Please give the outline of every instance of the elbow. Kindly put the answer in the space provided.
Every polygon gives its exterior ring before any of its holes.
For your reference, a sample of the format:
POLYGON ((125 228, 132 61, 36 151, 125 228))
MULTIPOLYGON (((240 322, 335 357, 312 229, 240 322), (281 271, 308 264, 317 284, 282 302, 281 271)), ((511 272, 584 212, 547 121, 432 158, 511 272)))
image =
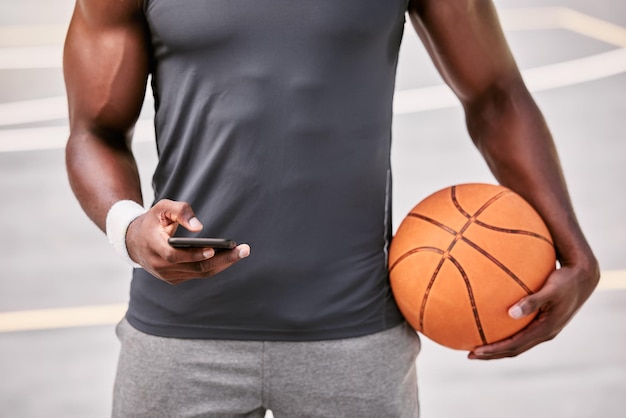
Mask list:
POLYGON ((469 95, 462 100, 468 132, 477 148, 484 154, 485 148, 490 146, 491 142, 507 134, 519 121, 519 117, 532 108, 536 109, 534 102, 521 77, 516 77, 512 79, 494 82, 477 94, 469 95))

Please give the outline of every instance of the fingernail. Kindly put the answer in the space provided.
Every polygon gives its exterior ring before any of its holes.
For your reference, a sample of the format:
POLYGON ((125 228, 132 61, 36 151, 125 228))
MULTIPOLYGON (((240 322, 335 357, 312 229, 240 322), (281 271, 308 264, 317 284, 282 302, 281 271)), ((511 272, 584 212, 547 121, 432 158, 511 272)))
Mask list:
POLYGON ((242 259, 248 257, 250 253, 250 251, 249 247, 245 246, 239 250, 238 256, 242 259))
POLYGON ((478 358, 478 357, 477 353, 474 351, 472 352, 470 352, 467 357, 469 358, 467 359, 474 360, 478 358))
POLYGON ((521 307, 517 305, 511 307, 508 312, 509 316, 513 318, 514 319, 518 319, 523 317, 524 315, 523 311, 521 307))
POLYGON ((208 248, 204 250, 203 253, 202 253, 205 258, 211 258, 215 255, 215 251, 211 248, 208 248))
POLYGON ((202 225, 199 220, 195 217, 194 217, 189 220, 189 225, 194 229, 202 229, 202 225))

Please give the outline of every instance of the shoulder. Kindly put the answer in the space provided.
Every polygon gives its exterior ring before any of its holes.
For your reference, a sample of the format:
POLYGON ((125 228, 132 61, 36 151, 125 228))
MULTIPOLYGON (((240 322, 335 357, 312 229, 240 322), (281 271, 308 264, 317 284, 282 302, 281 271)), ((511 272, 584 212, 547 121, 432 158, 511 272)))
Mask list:
POLYGON ((491 8, 493 4, 492 0, 409 0, 408 7, 409 12, 421 15, 425 15, 434 13, 438 14, 457 15, 471 15, 477 13, 479 13, 486 8, 491 8))
POLYGON ((77 0, 74 13, 75 17, 79 17, 83 20, 96 27, 112 27, 144 21, 144 0, 77 0))

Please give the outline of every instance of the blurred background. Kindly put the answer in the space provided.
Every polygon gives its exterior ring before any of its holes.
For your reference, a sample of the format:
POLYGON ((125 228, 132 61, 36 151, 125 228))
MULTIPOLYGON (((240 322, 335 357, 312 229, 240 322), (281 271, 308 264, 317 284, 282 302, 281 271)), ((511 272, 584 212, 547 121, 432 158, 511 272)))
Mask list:
MULTIPOLYGON (((418 361, 422 416, 426 418, 464 417, 615 418, 626 416, 626 142, 626 3, 621 0, 501 0, 496 2, 510 46, 554 135, 579 220, 600 261, 603 272, 600 288, 558 338, 514 359, 485 362, 468 361, 463 353, 442 348, 423 338, 423 349, 418 361)), ((62 43, 73 6, 73 0, 0 0, 0 261, 0 417, 107 417, 110 413, 111 392, 119 347, 113 328, 124 314, 131 272, 109 246, 104 235, 86 218, 73 196, 66 179, 63 149, 68 133, 66 104, 61 66, 62 43)), ((410 25, 406 28, 398 71, 393 146, 395 228, 413 205, 431 192, 454 183, 495 182, 466 133, 462 111, 441 81, 410 25)), ((150 179, 156 156, 151 129, 152 101, 148 99, 136 132, 134 148, 141 171, 146 202, 151 202, 150 179)))

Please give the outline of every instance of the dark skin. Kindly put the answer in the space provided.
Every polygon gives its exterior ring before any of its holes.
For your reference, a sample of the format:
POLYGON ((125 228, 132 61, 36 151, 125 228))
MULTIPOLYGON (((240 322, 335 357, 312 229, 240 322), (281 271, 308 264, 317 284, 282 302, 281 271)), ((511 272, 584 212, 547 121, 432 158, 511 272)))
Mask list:
MULTIPOLYGON (((66 163, 71 186, 87 215, 104 231, 107 211, 116 201, 125 199, 143 203, 137 167, 130 147, 133 129, 142 107, 149 70, 149 50, 146 29, 139 0, 78 0, 67 36, 64 55, 64 70, 69 102, 71 134, 66 149, 66 163)), ((251 249, 245 243, 230 251, 216 253, 211 249, 174 249, 166 241, 180 226, 194 232, 201 232, 202 226, 188 203, 164 200, 159 202, 145 214, 131 223, 126 236, 129 255, 153 275, 171 284, 177 284, 187 280, 211 277, 248 255, 251 249)))
MULTIPOLYGON (((494 7, 490 0, 411 0, 409 8, 409 17, 444 79, 463 104, 469 133, 498 181, 521 195, 533 205, 544 219, 552 234, 561 268, 555 270, 538 292, 519 301, 509 310, 512 316, 526 316, 538 311, 536 319, 526 328, 508 339, 475 349, 468 356, 474 359, 492 359, 515 356, 557 335, 592 293, 599 280, 598 264, 576 220, 552 137, 539 110, 524 84, 501 30, 494 7)), ((68 173, 73 190, 88 216, 103 230, 108 210, 114 202, 123 199, 142 201, 137 169, 130 146, 132 131, 142 105, 149 68, 149 44, 140 0, 78 0, 67 38, 64 60, 65 73, 70 109, 71 133, 66 152, 68 173)), ((198 232, 202 227, 189 204, 164 200, 159 202, 144 215, 132 222, 127 233, 127 245, 130 256, 155 276, 173 284, 190 279, 211 277, 248 255, 250 250, 245 244, 229 252, 215 254, 212 249, 182 250, 172 249, 166 242, 178 226, 198 232)))

